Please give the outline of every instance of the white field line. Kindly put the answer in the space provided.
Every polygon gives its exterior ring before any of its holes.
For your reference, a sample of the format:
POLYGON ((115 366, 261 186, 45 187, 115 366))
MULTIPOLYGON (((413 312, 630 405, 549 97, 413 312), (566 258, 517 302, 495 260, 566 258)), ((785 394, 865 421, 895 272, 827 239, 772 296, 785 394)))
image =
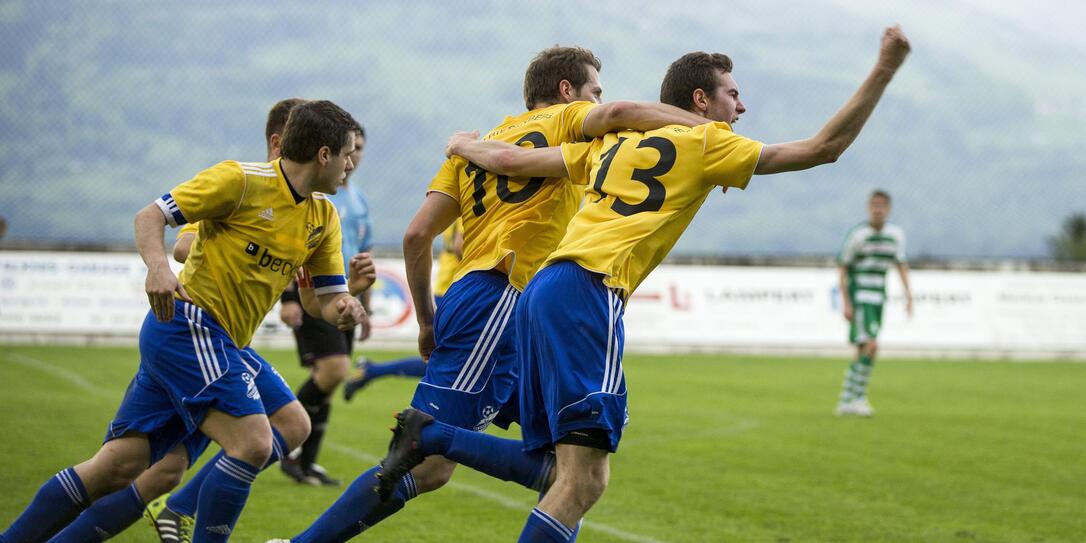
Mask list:
POLYGON ((65 381, 88 393, 100 396, 115 397, 119 392, 114 389, 105 389, 90 382, 77 373, 60 366, 54 365, 42 360, 15 352, 5 351, 2 356, 5 359, 20 365, 48 374, 65 381))
MULTIPOLYGON (((111 389, 104 389, 93 384, 75 372, 23 354, 5 351, 2 357, 20 365, 46 373, 66 381, 87 392, 101 396, 115 396, 118 391, 111 389)), ((450 480, 447 486, 455 490, 468 493, 492 502, 505 508, 522 512, 526 515, 536 503, 532 501, 520 500, 473 485, 450 480)), ((668 543, 658 539, 629 532, 600 522, 585 520, 582 524, 582 528, 604 533, 623 540, 638 543, 668 543)), ((362 461, 375 464, 381 461, 378 457, 329 440, 325 444, 338 452, 362 461)))
MULTIPOLYGON (((526 516, 535 505, 534 501, 517 499, 473 485, 454 481, 450 481, 446 486, 456 490, 468 493, 492 502, 504 508, 519 511, 526 516)), ((666 543, 665 541, 629 532, 600 522, 585 520, 582 524, 582 528, 604 533, 623 540, 639 543, 666 543)), ((374 465, 381 461, 378 457, 326 439, 326 445, 340 453, 374 465)))

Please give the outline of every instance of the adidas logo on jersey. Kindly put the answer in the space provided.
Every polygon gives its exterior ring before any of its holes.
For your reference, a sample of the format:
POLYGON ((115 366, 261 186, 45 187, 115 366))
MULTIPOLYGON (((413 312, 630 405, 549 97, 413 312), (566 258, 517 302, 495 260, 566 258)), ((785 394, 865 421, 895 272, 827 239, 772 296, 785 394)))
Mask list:
POLYGON ((273 208, 269 207, 258 213, 258 216, 268 221, 274 221, 273 212, 273 208))

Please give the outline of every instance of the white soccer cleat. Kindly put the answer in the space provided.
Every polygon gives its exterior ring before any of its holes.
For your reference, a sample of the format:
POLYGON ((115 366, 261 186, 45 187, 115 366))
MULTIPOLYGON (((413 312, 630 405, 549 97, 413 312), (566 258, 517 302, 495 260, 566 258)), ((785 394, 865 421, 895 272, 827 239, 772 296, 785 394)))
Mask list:
POLYGON ((868 401, 866 397, 853 401, 853 408, 857 416, 865 417, 869 417, 873 416, 875 411, 868 401))
POLYGON ((272 539, 267 541, 265 542, 267 543, 290 543, 290 539, 272 539))
POLYGON ((874 415, 874 409, 868 402, 866 398, 862 398, 846 403, 838 404, 834 411, 835 416, 849 416, 870 417, 874 415))

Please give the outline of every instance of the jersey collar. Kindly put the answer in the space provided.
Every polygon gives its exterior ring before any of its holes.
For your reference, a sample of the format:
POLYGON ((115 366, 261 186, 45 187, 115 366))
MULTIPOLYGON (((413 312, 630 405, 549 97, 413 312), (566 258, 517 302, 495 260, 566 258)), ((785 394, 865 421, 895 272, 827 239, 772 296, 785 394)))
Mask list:
POLYGON ((282 168, 281 163, 281 158, 276 160, 272 163, 274 164, 290 193, 296 205, 302 203, 306 198, 300 195, 299 195, 290 183, 286 173, 282 168))

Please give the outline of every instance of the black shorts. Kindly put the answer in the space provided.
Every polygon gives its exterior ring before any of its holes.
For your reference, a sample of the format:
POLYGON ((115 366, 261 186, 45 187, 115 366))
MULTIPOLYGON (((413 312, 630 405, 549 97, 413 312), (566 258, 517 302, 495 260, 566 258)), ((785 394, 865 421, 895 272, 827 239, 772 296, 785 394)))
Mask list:
POLYGON ((303 311, 302 325, 294 329, 294 333, 302 366, 311 366, 315 360, 330 356, 352 354, 355 334, 355 328, 343 332, 323 319, 312 317, 303 311))

